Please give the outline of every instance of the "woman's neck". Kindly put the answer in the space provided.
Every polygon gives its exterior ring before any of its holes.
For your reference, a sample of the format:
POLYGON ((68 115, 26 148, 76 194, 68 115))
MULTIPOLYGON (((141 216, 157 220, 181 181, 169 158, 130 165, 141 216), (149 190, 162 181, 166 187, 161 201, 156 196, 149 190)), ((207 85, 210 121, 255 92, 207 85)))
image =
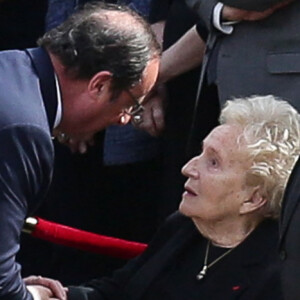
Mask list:
POLYGON ((260 222, 262 220, 257 218, 248 220, 243 218, 235 220, 226 220, 213 222, 209 222, 195 218, 193 218, 193 222, 202 235, 211 241, 213 245, 226 248, 231 248, 235 247, 244 241, 247 237, 257 226, 260 222))

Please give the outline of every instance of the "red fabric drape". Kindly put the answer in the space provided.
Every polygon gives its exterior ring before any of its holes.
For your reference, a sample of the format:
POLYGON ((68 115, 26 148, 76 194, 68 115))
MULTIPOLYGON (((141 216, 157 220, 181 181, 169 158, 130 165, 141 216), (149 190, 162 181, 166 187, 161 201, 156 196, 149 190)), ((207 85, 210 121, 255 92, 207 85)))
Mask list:
POLYGON ((142 253, 147 248, 147 244, 129 241, 97 234, 77 229, 67 226, 51 222, 37 217, 37 224, 32 228, 31 233, 32 236, 55 243, 87 251, 125 259, 130 259, 142 253))

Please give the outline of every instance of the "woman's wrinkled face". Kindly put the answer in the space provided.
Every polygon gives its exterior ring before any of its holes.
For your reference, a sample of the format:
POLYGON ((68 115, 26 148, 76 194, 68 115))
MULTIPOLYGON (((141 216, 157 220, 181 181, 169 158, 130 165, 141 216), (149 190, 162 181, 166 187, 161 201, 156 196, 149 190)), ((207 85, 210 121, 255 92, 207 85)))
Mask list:
POLYGON ((185 185, 185 191, 182 197, 179 210, 185 215, 192 218, 197 218, 208 221, 221 221, 227 219, 234 218, 240 214, 240 210, 241 204, 251 196, 250 192, 245 183, 246 179, 246 172, 250 167, 250 163, 247 156, 245 145, 238 145, 237 140, 241 133, 239 127, 235 125, 222 125, 215 128, 206 138, 203 143, 203 150, 201 154, 193 158, 183 167, 182 172, 188 179, 185 185))

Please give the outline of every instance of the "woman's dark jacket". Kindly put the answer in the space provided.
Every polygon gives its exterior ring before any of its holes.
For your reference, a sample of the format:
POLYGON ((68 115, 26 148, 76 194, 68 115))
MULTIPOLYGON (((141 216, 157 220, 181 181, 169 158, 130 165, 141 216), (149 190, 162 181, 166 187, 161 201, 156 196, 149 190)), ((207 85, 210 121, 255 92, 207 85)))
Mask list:
MULTIPOLYGON (((207 241, 196 228, 191 219, 175 213, 167 221, 150 244, 147 250, 140 256, 132 260, 121 269, 115 272, 112 277, 92 281, 84 285, 76 287, 70 287, 68 296, 68 300, 110 300, 114 299, 141 300, 153 299, 158 300, 191 300, 195 299, 228 300, 234 299, 251 300, 273 300, 282 299, 280 291, 279 276, 279 261, 277 257, 278 223, 269 219, 263 222, 248 236, 246 240, 208 270, 206 277, 200 281, 196 280, 197 273, 202 269, 207 241)), ((211 248, 208 263, 220 256, 221 250, 226 253, 227 249, 211 248), (210 256, 215 252, 215 258, 210 256)))

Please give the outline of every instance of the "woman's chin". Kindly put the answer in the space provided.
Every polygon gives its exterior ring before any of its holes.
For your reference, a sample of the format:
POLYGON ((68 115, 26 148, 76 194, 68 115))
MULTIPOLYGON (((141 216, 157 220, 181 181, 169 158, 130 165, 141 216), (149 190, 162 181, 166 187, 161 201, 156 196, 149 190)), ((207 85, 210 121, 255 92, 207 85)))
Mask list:
POLYGON ((185 199, 182 199, 182 200, 179 205, 179 212, 188 217, 190 216, 190 209, 188 204, 187 204, 185 199))

